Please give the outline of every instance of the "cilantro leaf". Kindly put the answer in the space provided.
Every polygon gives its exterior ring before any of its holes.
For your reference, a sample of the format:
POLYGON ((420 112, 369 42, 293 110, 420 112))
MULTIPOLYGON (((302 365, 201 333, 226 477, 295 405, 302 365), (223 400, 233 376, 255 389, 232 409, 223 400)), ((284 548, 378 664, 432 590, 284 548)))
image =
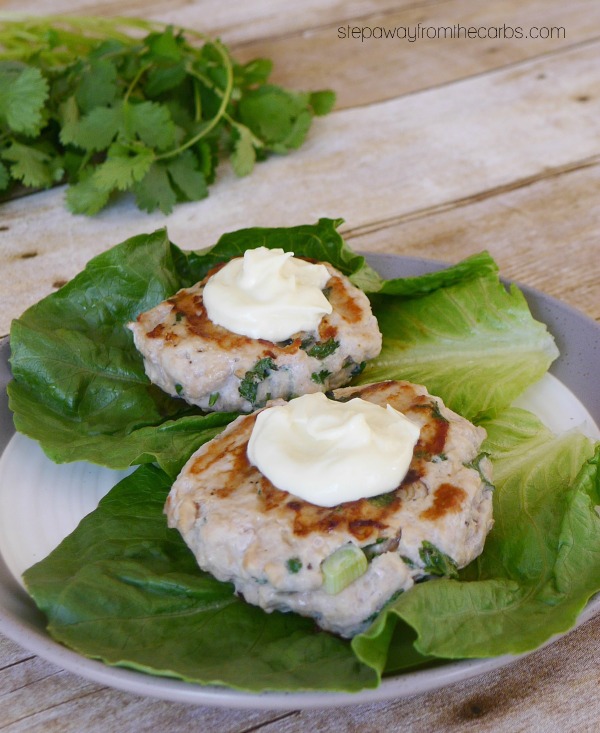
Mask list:
POLYGON ((4 164, 0 162, 0 191, 3 191, 7 189, 10 183, 10 174, 8 170, 4 164))
POLYGON ((109 105, 115 101, 118 90, 118 74, 116 66, 109 60, 102 58, 91 60, 88 67, 81 75, 75 96, 81 111, 88 112, 99 106, 109 105))
POLYGON ((251 370, 246 371, 244 378, 241 381, 238 390, 240 395, 255 407, 258 397, 258 390, 259 384, 267 378, 272 371, 278 370, 278 366, 273 361, 271 357, 260 358, 251 370))
POLYGON ((0 20, 0 122, 3 134, 0 155, 6 165, 0 179, 0 190, 9 189, 14 180, 33 188, 52 186, 64 179, 72 186, 65 200, 70 211, 92 215, 109 203, 115 191, 133 191, 138 206, 144 210, 169 212, 177 202, 200 200, 208 195, 208 187, 214 183, 221 157, 229 154, 234 172, 243 177, 271 153, 286 153, 302 145, 315 115, 326 114, 334 104, 333 92, 296 93, 268 83, 273 62, 259 58, 239 65, 219 40, 210 41, 196 31, 138 18, 51 17, 31 16, 21 20, 0 20))
POLYGON ((424 565, 423 569, 427 574, 443 576, 454 578, 458 577, 457 565, 453 558, 442 552, 428 540, 423 540, 421 548, 419 550, 419 555, 424 565))
POLYGON ((213 183, 216 177, 216 171, 218 164, 218 144, 214 141, 203 141, 193 147, 199 158, 200 164, 200 169, 205 179, 207 184, 213 183))
POLYGON ((246 87, 266 83, 273 67, 272 60, 263 58, 258 58, 250 61, 240 67, 236 67, 236 72, 239 76, 241 85, 246 87))
POLYGON ((88 175, 84 177, 77 183, 70 185, 66 193, 66 202, 69 210, 75 214, 84 214, 90 216, 97 213, 108 203, 110 195, 110 191, 98 188, 93 179, 92 171, 88 171, 88 175))
POLYGON ((274 152, 284 153, 291 149, 299 147, 304 140, 311 123, 312 117, 309 105, 309 99, 307 95, 292 93, 280 87, 271 85, 264 85, 255 90, 252 90, 240 100, 239 107, 240 116, 243 123, 274 152))
POLYGON ((189 149, 168 163, 168 169, 169 175, 172 181, 187 200, 199 200, 208 196, 208 191, 206 179, 202 172, 198 167, 198 162, 194 154, 189 149))
POLYGON ((60 160, 53 156, 48 150, 44 150, 43 146, 27 145, 13 141, 2 153, 2 159, 12 162, 10 169, 11 176, 15 179, 19 180, 26 186, 41 188, 46 188, 60 181, 64 172, 60 160))
POLYGON ((155 159, 154 154, 151 149, 141 145, 131 146, 130 147, 115 143, 109 149, 107 158, 96 170, 93 176, 94 183, 100 190, 109 191, 114 189, 125 190, 131 188, 133 184, 141 181, 148 172, 155 159))
POLYGON ((76 119, 75 100, 71 97, 63 107, 64 121, 61 133, 61 141, 66 144, 72 144, 89 152, 97 152, 102 151, 109 147, 113 141, 123 131, 123 113, 122 106, 114 107, 97 107, 79 119, 76 119))
POLYGON ((48 84, 39 69, 11 62, 0 62, 0 117, 5 119, 11 130, 32 136, 39 134, 43 121, 43 114, 44 104, 48 96, 48 84))
POLYGON ((144 144, 159 151, 165 150, 175 144, 175 126, 168 109, 163 105, 149 101, 131 105, 127 109, 126 119, 130 132, 137 136, 144 144))
POLYGON ((256 159, 256 151, 254 147, 254 137, 248 128, 243 125, 237 125, 234 129, 234 149, 231 157, 231 161, 234 172, 239 176, 245 176, 252 172, 256 159))
POLYGON ((138 184, 135 185, 134 190, 137 205, 141 209, 149 212, 158 209, 165 214, 169 214, 172 210, 177 200, 176 194, 171 186, 168 173, 166 167, 158 163, 154 163, 150 167, 148 171, 138 184))
POLYGON ((58 106, 58 119, 61 125, 59 133, 60 141, 65 145, 75 142, 78 132, 78 128, 80 121, 80 115, 78 105, 74 95, 70 95, 58 106))
POLYGON ((274 152, 285 153, 291 150, 299 148, 303 143, 306 138, 312 122, 312 115, 308 110, 304 110, 295 118, 289 134, 281 143, 273 146, 274 152))
POLYGON ((315 115, 319 116, 323 116, 331 112, 336 100, 335 94, 330 90, 322 90, 310 94, 309 99, 310 106, 311 106, 315 115))
POLYGON ((307 350, 308 356, 323 360, 335 352, 339 346, 339 342, 330 337, 327 341, 316 343, 307 350))
POLYGON ((331 374, 331 372, 327 370, 320 370, 322 371, 311 373, 311 380, 316 383, 321 385, 325 383, 327 379, 331 374))
POLYGON ((149 56, 161 61, 164 60, 172 62, 178 62, 182 59, 183 53, 179 41, 174 37, 173 28, 170 26, 160 33, 156 32, 148 35, 145 42, 149 52, 149 56))
POLYGON ((145 94, 149 97, 156 97, 176 88, 182 84, 186 78, 187 73, 184 61, 178 63, 162 67, 155 67, 148 72, 147 78, 144 87, 145 94))

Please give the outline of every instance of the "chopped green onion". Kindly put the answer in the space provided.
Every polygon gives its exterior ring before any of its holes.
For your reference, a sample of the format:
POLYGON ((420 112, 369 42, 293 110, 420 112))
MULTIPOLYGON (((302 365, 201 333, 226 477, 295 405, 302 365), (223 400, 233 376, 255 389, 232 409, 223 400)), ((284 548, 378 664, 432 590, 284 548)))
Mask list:
POLYGON ((349 544, 338 549, 323 561, 321 565, 324 580, 323 585, 325 591, 331 595, 335 595, 341 591, 362 575, 367 570, 368 564, 366 556, 358 546, 349 544))

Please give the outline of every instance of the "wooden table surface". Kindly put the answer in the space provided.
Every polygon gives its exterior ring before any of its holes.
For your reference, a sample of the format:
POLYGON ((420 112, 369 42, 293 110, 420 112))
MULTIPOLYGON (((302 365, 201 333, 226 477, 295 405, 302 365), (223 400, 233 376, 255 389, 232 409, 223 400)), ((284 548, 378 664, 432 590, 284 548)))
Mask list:
MULTIPOLYGON (((92 219, 66 213, 62 187, 0 205, 0 336, 8 333, 11 319, 76 274, 91 257, 131 235, 167 225, 171 238, 184 249, 212 245, 221 233, 249 225, 284 226, 316 221, 319 216, 344 217, 342 232, 354 249, 454 261, 488 248, 505 275, 553 295, 600 321, 600 3, 592 0, 499 0, 490 4, 469 0, 306 0, 251 0, 241 3, 206 0, 0 0, 0 11, 142 16, 194 28, 222 37, 240 61, 263 55, 275 61, 273 81, 298 89, 334 88, 339 94, 333 114, 317 120, 304 147, 290 156, 262 162, 248 179, 237 179, 224 166, 208 200, 179 206, 170 216, 143 214, 126 199, 92 219), (491 37, 419 40, 341 38, 340 28, 416 28, 470 25, 491 37), (538 28, 562 28, 558 38, 511 37, 509 29, 520 26, 528 36, 538 28)), ((233 731, 410 731, 594 731, 600 729, 600 623, 593 619, 562 640, 499 671, 426 694, 390 702, 346 707, 334 711, 254 711, 201 707, 144 698, 100 686, 61 669, 0 637, 0 732, 33 731, 233 731)))

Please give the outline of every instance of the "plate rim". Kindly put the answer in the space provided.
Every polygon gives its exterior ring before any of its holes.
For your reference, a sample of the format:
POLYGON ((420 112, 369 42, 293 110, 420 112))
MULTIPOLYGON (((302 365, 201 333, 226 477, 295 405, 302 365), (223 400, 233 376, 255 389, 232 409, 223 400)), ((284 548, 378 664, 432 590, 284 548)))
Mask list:
MULTIPOLYGON (((410 671, 384 678, 378 687, 349 692, 306 691, 300 692, 269 691, 257 693, 195 683, 150 674, 128 668, 108 665, 101 661, 85 657, 53 640, 45 629, 44 617, 24 590, 17 584, 0 554, 0 632, 26 649, 66 670, 108 687, 135 694, 170 701, 222 707, 269 710, 325 708, 377 702, 428 692, 493 671, 532 654, 563 637, 600 612, 600 592, 590 600, 572 628, 551 638, 534 650, 521 654, 479 659, 450 660, 438 667, 410 671)), ((565 337, 559 325, 561 321, 575 321, 587 335, 579 345, 586 353, 600 355, 600 324, 568 304, 527 285, 501 278, 504 283, 516 285, 524 295, 535 319, 545 322, 558 343, 565 337), (587 338, 589 332, 596 340, 587 338)), ((451 265, 445 261, 393 254, 356 252, 366 257, 368 263, 380 272, 391 269, 400 273, 386 276, 408 277, 438 270, 451 265)), ((593 369, 581 373, 569 359, 569 352, 564 352, 559 343, 561 354, 550 369, 582 402, 596 422, 600 425, 600 390, 592 406, 581 395, 582 390, 593 377, 593 369)), ((5 388, 10 378, 9 355, 9 336, 0 338, 0 413, 0 455, 14 431, 5 388)), ((581 331, 572 329, 576 333, 566 333, 567 343, 578 338, 581 331)))

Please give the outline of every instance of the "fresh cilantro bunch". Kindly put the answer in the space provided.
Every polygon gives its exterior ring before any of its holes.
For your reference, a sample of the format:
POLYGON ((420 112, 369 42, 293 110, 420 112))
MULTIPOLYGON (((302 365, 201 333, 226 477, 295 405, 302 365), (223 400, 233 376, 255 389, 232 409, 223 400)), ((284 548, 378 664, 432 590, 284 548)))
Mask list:
POLYGON ((177 202, 206 198, 220 159, 228 155, 235 172, 242 177, 271 153, 284 154, 301 146, 315 116, 329 113, 336 98, 331 90, 300 94, 268 83, 272 65, 268 59, 258 59, 243 65, 236 63, 223 43, 193 31, 130 18, 56 17, 0 20, 0 190, 6 197, 17 187, 45 188, 64 182, 70 183, 65 200, 73 213, 93 215, 106 206, 117 191, 132 191, 139 209, 169 213, 177 202))

